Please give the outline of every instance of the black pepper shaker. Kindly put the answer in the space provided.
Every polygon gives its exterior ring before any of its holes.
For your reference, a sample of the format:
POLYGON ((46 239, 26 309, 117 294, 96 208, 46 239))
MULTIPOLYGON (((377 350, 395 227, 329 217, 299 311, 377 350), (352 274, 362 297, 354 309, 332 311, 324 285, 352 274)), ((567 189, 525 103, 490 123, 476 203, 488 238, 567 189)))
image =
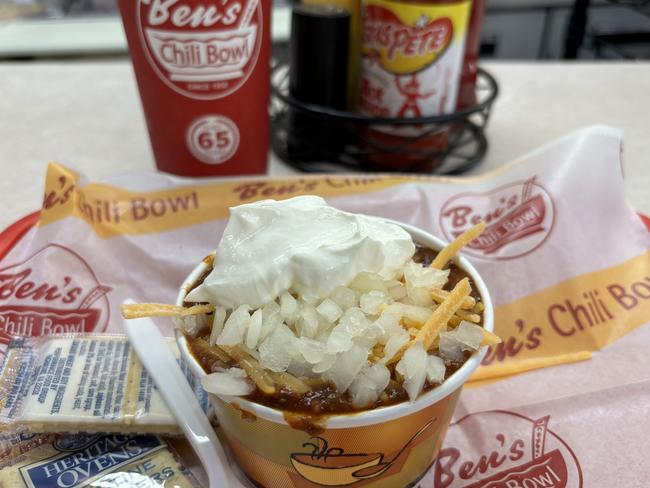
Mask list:
MULTIPOLYGON (((328 5, 309 5, 301 4, 293 7, 291 26, 289 91, 291 96, 300 102, 326 108, 345 110, 347 99, 347 74, 348 66, 350 13, 339 7, 328 5)), ((338 152, 344 143, 345 136, 341 126, 332 121, 292 107, 289 113, 289 133, 288 148, 291 154, 302 159, 326 157, 330 152, 338 152)))

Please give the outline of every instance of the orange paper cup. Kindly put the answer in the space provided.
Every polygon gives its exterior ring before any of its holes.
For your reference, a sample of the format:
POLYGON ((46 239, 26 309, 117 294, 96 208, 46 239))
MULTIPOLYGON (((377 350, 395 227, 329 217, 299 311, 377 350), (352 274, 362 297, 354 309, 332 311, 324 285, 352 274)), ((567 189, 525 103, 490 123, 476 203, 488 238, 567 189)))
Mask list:
MULTIPOLYGON (((463 385, 478 366, 485 352, 483 348, 471 356, 462 367, 449 377, 443 384, 424 393, 415 402, 407 402, 362 412, 328 416, 324 432, 314 435, 292 428, 286 420, 284 411, 255 403, 240 397, 220 397, 209 395, 221 428, 221 438, 227 442, 241 468, 255 484, 268 488, 343 486, 389 488, 409 486, 422 477, 434 461, 442 443, 463 385)), ((483 325, 489 331, 493 331, 493 307, 484 282, 476 270, 465 258, 457 257, 455 263, 472 278, 481 295, 485 307, 483 325)), ((444 248, 444 242, 424 231, 398 222, 393 222, 408 231, 416 243, 437 250, 444 248)), ((191 273, 180 288, 176 304, 181 306, 187 293, 208 268, 208 264, 201 262, 191 273)), ((189 350, 184 336, 178 332, 177 339, 181 353, 195 375, 200 377, 206 374, 189 350)))

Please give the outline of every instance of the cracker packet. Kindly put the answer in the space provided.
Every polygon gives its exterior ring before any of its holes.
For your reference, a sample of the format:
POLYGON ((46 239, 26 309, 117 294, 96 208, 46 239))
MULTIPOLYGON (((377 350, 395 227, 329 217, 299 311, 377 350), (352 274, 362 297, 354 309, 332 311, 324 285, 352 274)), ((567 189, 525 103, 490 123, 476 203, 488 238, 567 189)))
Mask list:
MULTIPOLYGON (((118 488, 132 487, 145 488, 197 488, 199 484, 188 468, 182 464, 172 446, 161 437, 150 435, 114 434, 39 435, 31 436, 27 447, 20 452, 0 452, 0 488, 75 487, 118 488)), ((24 437, 17 436, 16 445, 28 442, 24 437)))
MULTIPOLYGON (((62 432, 75 433, 107 432, 161 434, 176 435, 181 431, 151 377, 132 350, 126 336, 112 334, 69 334, 38 337, 14 337, 7 343, 0 371, 0 431, 15 431, 20 429, 34 433, 62 432)), ((207 396, 196 379, 185 369, 189 382, 205 411, 210 408, 207 396)), ((183 368, 176 344, 171 338, 169 344, 183 368)))

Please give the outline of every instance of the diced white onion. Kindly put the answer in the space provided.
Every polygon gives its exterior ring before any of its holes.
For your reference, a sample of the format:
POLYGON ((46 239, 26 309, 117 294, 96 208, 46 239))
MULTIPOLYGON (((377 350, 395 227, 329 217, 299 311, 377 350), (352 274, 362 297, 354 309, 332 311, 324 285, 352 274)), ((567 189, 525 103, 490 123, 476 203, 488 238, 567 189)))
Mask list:
POLYGON ((366 365, 355 378, 351 384, 348 390, 352 400, 352 404, 358 408, 365 407, 373 403, 377 400, 388 384, 390 380, 390 372, 386 366, 380 363, 371 366, 366 365))
POLYGON ((296 300, 289 292, 285 291, 279 296, 280 302, 280 312, 283 319, 286 323, 291 325, 295 322, 298 308, 298 304, 296 300))
POLYGON ((217 372, 206 375, 200 380, 205 391, 221 396, 242 396, 251 393, 254 389, 253 384, 246 379, 246 373, 242 370, 238 368, 232 368, 223 372, 217 372))
POLYGON ((428 356, 421 341, 417 341, 406 350, 402 358, 396 366, 396 370, 403 375, 404 379, 403 386, 407 392, 410 400, 413 401, 418 397, 423 388, 427 373, 428 360, 428 356))
POLYGON ((428 360, 426 372, 427 374, 427 378, 430 383, 437 383, 439 384, 443 382, 445 376, 446 368, 443 359, 437 356, 433 355, 429 355, 428 360))
POLYGON ((367 361, 368 351, 359 345, 354 344, 350 349, 345 352, 340 354, 331 368, 326 372, 325 377, 333 382, 341 393, 345 392, 366 362, 367 361))
POLYGON ((242 305, 231 313, 225 323, 223 330, 217 339, 216 343, 219 345, 235 345, 243 343, 245 333, 250 322, 249 307, 248 305, 242 305))
POLYGON ((209 342, 212 345, 216 344, 217 339, 223 329, 226 316, 226 309, 223 307, 216 307, 214 314, 211 332, 209 342))
POLYGON ((391 359, 403 346, 409 342, 410 338, 410 334, 404 329, 400 329, 399 331, 389 338, 384 347, 384 356, 382 360, 385 363, 391 359))
POLYGON ((294 347, 291 342, 296 339, 291 331, 284 325, 280 325, 259 346, 260 359, 259 359, 261 366, 272 371, 279 372, 286 371, 291 362, 292 356, 291 351, 294 347))
POLYGON ((374 290, 369 292, 365 293, 360 296, 360 307, 363 312, 368 315, 375 315, 379 313, 382 306, 388 302, 389 298, 387 294, 383 292, 374 290))
MULTIPOLYGON (((426 267, 411 261, 404 270, 404 282, 374 273, 363 272, 357 275, 348 286, 338 286, 325 299, 306 295, 297 288, 288 290, 261 308, 251 311, 247 304, 230 311, 222 307, 215 308, 209 342, 224 346, 239 346, 257 360, 264 369, 276 372, 288 372, 298 377, 316 377, 332 381, 341 393, 349 392, 353 405, 359 408, 371 405, 378 399, 390 381, 390 371, 385 364, 412 339, 407 328, 426 323, 436 306, 431 297, 431 287, 443 287, 450 273, 426 267), (376 344, 383 344, 383 358, 374 365, 367 358, 376 344)), ((445 381, 445 360, 463 360, 467 351, 477 351, 483 338, 483 329, 463 320, 455 329, 440 333, 438 356, 427 354, 421 342, 417 342, 406 350, 395 367, 404 380, 403 384, 412 402, 420 395, 425 381, 436 384, 445 381)), ((232 368, 206 376, 204 382, 205 390, 220 395, 246 395, 255 388, 242 369, 232 368)), ((196 335, 210 324, 205 314, 174 319, 189 333, 196 335)))
POLYGON ((246 337, 245 344, 250 350, 256 348, 261 332, 263 314, 261 309, 257 309, 251 316, 246 337))
POLYGON ((209 327, 209 321, 206 314, 193 314, 191 315, 173 317, 173 321, 176 326, 184 330, 189 335, 192 337, 196 337, 200 335, 201 331, 209 327))
POLYGON ((347 310, 349 308, 354 307, 358 305, 357 297, 355 292, 349 288, 341 286, 335 288, 329 297, 343 310, 347 310))
POLYGON ((314 338, 318 331, 319 319, 316 310, 312 305, 303 302, 298 313, 298 330, 301 336, 309 338, 314 338))
POLYGON ((386 292, 387 288, 382 277, 379 274, 367 272, 361 272, 356 276, 348 286, 360 292, 368 292, 374 290, 386 292))
POLYGON ((316 310, 327 322, 332 323, 339 319, 343 312, 340 306, 333 300, 329 298, 326 298, 319 304, 316 310))
POLYGON ((411 286, 412 287, 441 288, 446 284, 450 270, 440 270, 426 266, 411 260, 411 261, 407 263, 404 269, 404 277, 407 287, 411 286))

